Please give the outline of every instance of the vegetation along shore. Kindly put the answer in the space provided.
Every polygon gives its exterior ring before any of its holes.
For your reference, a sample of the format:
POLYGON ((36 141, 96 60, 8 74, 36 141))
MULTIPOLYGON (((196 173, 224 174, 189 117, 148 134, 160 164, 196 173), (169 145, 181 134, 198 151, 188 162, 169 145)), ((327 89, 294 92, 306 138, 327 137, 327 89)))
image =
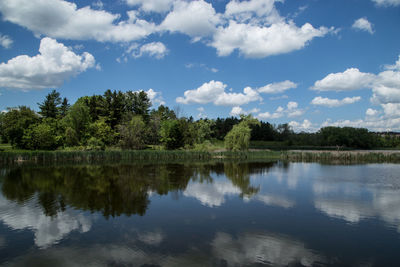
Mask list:
POLYGON ((314 133, 294 133, 288 124, 274 125, 254 118, 250 115, 241 115, 240 118, 235 117, 211 119, 198 119, 182 116, 179 108, 171 109, 163 105, 153 108, 148 96, 144 91, 132 92, 113 91, 108 90, 102 95, 85 96, 80 98, 72 105, 54 89, 38 106, 38 112, 26 106, 11 107, 5 112, 0 113, 0 162, 28 161, 83 161, 123 159, 200 159, 223 158, 270 158, 295 160, 324 159, 349 159, 398 160, 399 154, 396 149, 400 148, 400 136, 396 133, 375 133, 362 128, 343 127, 325 127, 314 133), (350 150, 364 150, 364 152, 355 152, 350 150), (386 151, 375 151, 375 149, 383 149, 386 151), (309 150, 319 150, 313 153, 309 150), (388 149, 395 150, 387 153, 388 149))

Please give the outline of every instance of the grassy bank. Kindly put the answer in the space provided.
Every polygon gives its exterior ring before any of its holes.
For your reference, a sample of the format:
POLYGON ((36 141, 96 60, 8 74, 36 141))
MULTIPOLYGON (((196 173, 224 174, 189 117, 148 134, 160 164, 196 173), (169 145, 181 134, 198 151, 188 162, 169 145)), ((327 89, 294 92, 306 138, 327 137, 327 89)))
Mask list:
POLYGON ((313 161, 336 162, 374 162, 372 163, 387 162, 400 163, 400 151, 371 150, 365 151, 335 151, 319 150, 309 151, 293 150, 291 151, 286 151, 281 153, 281 159, 285 160, 294 161, 313 161))
POLYGON ((13 151, 11 152, 0 152, 0 163, 4 164, 26 162, 85 162, 89 163, 96 162, 106 162, 144 160, 151 160, 155 161, 164 160, 197 160, 224 159, 280 159, 280 152, 264 151, 229 152, 209 152, 187 151, 13 151))
POLYGON ((112 162, 151 161, 202 161, 220 159, 238 159, 242 160, 251 159, 267 159, 295 161, 312 161, 337 162, 389 162, 400 163, 400 151, 378 151, 373 150, 365 151, 351 151, 305 150, 274 151, 268 150, 254 150, 239 152, 221 151, 215 152, 180 150, 171 151, 163 150, 152 150, 130 151, 124 150, 120 151, 116 150, 108 151, 10 151, 0 152, 0 164, 7 164, 27 162, 40 163, 93 163, 112 162))

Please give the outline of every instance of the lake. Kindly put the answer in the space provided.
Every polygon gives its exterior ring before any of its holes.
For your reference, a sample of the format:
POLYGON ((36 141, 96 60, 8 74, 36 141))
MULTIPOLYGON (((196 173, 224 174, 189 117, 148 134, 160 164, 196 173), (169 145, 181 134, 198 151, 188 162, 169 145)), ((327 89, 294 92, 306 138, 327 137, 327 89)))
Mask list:
POLYGON ((64 165, 0 167, 0 264, 16 266, 273 266, 400 266, 400 165, 392 164, 326 165, 318 163, 291 163, 279 161, 273 162, 149 163, 92 165, 64 165))

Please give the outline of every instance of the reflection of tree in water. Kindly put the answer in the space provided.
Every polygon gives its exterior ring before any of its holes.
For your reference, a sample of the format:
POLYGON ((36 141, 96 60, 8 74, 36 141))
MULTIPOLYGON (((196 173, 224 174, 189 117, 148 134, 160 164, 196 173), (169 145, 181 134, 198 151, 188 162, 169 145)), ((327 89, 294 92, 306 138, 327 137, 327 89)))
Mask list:
POLYGON ((246 162, 242 163, 228 162, 224 164, 224 173, 228 179, 232 182, 232 184, 240 188, 241 192, 241 197, 250 197, 258 193, 260 188, 252 186, 250 180, 250 175, 257 174, 261 174, 267 170, 275 164, 275 162, 257 163, 248 163, 246 162))
POLYGON ((22 203, 30 199, 37 193, 38 201, 45 214, 49 216, 56 216, 58 212, 64 211, 67 205, 79 209, 100 212, 106 217, 124 214, 128 216, 135 214, 144 215, 149 204, 149 192, 155 192, 161 195, 185 190, 190 180, 202 183, 213 183, 212 173, 224 173, 229 180, 242 191, 241 196, 250 196, 258 193, 258 188, 252 187, 250 183, 250 174, 255 170, 269 168, 272 164, 263 163, 259 166, 247 163, 224 163, 208 164, 141 164, 119 165, 87 165, 39 167, 19 167, 12 169, 4 175, 2 187, 3 195, 11 200, 22 203))

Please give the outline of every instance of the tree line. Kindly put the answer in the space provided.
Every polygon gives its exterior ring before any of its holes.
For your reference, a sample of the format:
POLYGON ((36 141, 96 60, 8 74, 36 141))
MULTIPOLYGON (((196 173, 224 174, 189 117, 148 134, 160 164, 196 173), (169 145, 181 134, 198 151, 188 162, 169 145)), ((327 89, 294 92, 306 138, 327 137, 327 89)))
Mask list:
POLYGON ((108 147, 118 147, 124 149, 144 149, 150 146, 161 146, 165 149, 205 149, 213 142, 217 140, 224 141, 226 149, 233 150, 247 150, 251 141, 270 141, 283 143, 287 146, 336 146, 367 149, 378 147, 395 147, 400 145, 400 139, 392 136, 382 137, 363 128, 340 127, 325 127, 314 133, 294 133, 288 124, 273 125, 267 122, 259 121, 250 115, 243 115, 239 118, 234 117, 211 119, 203 119, 195 120, 191 117, 180 116, 175 111, 164 105, 154 108, 148 96, 144 91, 134 92, 130 91, 126 92, 106 90, 103 95, 84 96, 80 98, 72 105, 55 90, 52 90, 39 105, 38 113, 26 105, 7 109, 7 111, 0 114, 0 134, 2 143, 9 143, 15 148, 33 150, 78 149, 98 150, 108 147))

